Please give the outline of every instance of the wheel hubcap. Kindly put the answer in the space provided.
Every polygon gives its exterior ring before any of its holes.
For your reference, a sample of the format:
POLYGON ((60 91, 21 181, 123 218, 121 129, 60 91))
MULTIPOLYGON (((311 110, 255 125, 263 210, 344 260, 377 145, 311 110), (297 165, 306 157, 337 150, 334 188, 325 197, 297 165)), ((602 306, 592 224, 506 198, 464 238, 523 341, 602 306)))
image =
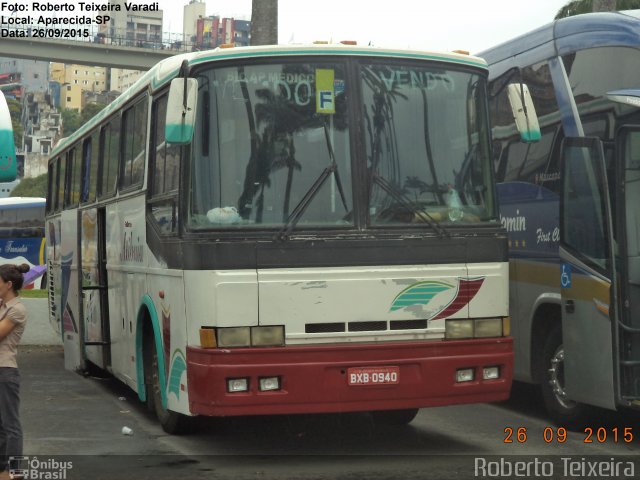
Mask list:
POLYGON ((551 359, 549 371, 549 384, 551 385, 552 391, 557 402, 564 408, 569 409, 575 407, 577 403, 568 399, 565 389, 564 370, 564 350, 562 345, 560 345, 551 359))

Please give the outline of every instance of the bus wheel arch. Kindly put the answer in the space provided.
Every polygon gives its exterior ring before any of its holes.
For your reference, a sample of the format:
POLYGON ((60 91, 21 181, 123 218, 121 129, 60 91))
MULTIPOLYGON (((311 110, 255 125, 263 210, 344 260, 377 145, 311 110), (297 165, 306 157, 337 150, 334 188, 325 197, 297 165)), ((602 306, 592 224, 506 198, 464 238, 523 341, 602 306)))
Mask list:
POLYGON ((139 397, 142 401, 146 401, 148 409, 155 414, 164 431, 171 434, 185 433, 191 430, 192 417, 172 411, 167 408, 165 361, 160 329, 156 312, 150 298, 146 296, 140 309, 138 317, 136 344, 138 349, 137 355, 138 361, 138 381, 139 397))
POLYGON ((590 406, 567 399, 564 392, 565 383, 564 378, 564 354, 560 305, 549 304, 537 309, 532 332, 532 351, 535 356, 532 360, 532 367, 535 381, 540 384, 542 395, 547 412, 556 424, 571 429, 581 428, 591 411, 590 406))
POLYGON ((531 332, 531 342, 530 349, 531 355, 530 359, 531 377, 535 383, 541 384, 545 376, 545 365, 543 357, 543 350, 546 340, 556 325, 560 326, 561 333, 561 305, 553 303, 543 303, 537 307, 533 317, 531 332))

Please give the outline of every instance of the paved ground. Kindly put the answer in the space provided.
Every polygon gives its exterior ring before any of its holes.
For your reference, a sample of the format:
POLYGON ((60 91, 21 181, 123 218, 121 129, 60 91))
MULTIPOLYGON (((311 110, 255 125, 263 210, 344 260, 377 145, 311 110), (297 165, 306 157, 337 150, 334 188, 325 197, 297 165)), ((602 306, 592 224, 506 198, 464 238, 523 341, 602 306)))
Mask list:
MULTIPOLYGON (((535 390, 518 389, 512 401, 497 405, 477 405, 424 409, 409 427, 376 427, 367 414, 240 418, 217 420, 203 419, 199 433, 181 437, 166 435, 131 390, 112 379, 87 377, 64 370, 62 348, 22 346, 19 355, 19 363, 22 375, 22 417, 25 436, 25 454, 39 469, 39 474, 59 470, 62 462, 71 461, 73 468, 66 471, 66 479, 103 479, 107 480, 190 478, 196 479, 285 480, 353 480, 474 478, 474 459, 492 456, 531 460, 551 455, 569 456, 578 460, 600 454, 606 462, 613 458, 630 458, 637 462, 635 475, 640 475, 640 430, 637 416, 606 414, 594 419, 594 427, 603 426, 609 433, 606 443, 585 443, 585 432, 570 433, 566 443, 544 442, 544 428, 552 428, 543 413, 535 390), (505 427, 527 428, 527 441, 505 444, 505 427), (631 427, 636 438, 630 443, 613 440, 613 428, 631 427), (133 429, 132 437, 121 434, 123 425, 133 429)), ((556 473, 552 478, 569 478, 556 473)))
POLYGON ((27 309, 28 315, 28 321, 21 342, 22 345, 61 345, 61 339, 59 335, 55 333, 49 322, 48 315, 48 300, 35 298, 21 298, 27 309))

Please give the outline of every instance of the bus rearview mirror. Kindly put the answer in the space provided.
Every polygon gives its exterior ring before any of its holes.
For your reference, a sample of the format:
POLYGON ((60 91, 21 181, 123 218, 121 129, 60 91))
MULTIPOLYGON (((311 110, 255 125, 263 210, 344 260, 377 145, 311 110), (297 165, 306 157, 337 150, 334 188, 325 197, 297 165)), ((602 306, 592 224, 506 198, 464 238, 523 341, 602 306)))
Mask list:
POLYGON ((507 92, 509 101, 515 121, 516 126, 521 138, 524 143, 532 143, 541 140, 541 134, 538 120, 531 96, 527 85, 520 83, 508 84, 507 92))
POLYGON ((197 95, 198 83, 196 79, 190 78, 176 78, 171 82, 168 100, 165 128, 165 141, 170 144, 185 145, 191 143, 193 137, 196 114, 197 95))

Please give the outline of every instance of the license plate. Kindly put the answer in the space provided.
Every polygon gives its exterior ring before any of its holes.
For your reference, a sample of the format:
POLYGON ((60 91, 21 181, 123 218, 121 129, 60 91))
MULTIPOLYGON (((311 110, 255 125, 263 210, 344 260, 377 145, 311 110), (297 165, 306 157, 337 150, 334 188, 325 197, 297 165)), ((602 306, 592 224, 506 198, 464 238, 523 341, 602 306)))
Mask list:
POLYGON ((350 386, 373 385, 391 385, 399 383, 399 367, 395 366, 386 366, 382 367, 356 367, 347 369, 348 385, 350 386))

